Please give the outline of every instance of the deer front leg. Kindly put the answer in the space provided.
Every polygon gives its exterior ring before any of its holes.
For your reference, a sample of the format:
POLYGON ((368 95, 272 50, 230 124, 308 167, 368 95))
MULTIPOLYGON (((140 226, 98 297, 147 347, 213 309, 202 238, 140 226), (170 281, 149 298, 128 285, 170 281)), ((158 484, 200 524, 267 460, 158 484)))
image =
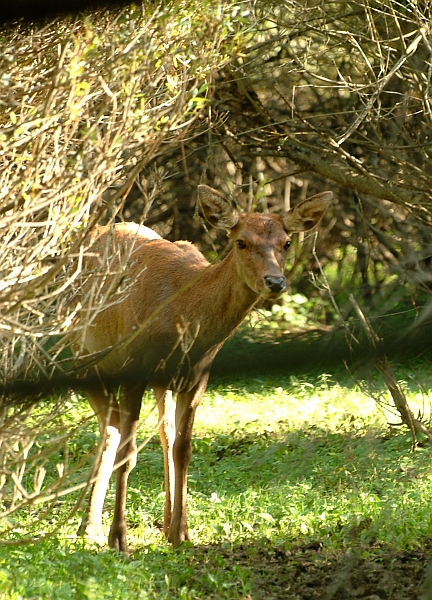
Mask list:
POLYGON ((175 439, 175 413, 176 405, 173 399, 171 391, 163 388, 156 388, 155 386, 154 390, 157 402, 159 417, 159 429, 164 458, 165 489, 166 493, 163 530, 166 537, 168 537, 173 507, 175 488, 175 474, 173 456, 173 447, 175 439))
POLYGON ((98 453, 98 462, 94 469, 94 483, 91 490, 87 514, 80 528, 80 532, 90 539, 98 542, 102 542, 102 515, 104 502, 115 460, 116 454, 120 441, 120 418, 119 407, 113 391, 109 386, 105 386, 101 383, 90 387, 86 391, 86 396, 98 419, 100 434, 100 439, 98 453))
POLYGON ((124 384, 121 389, 120 398, 121 442, 117 455, 116 466, 117 471, 116 478, 116 490, 115 507, 113 521, 110 529, 108 541, 111 548, 128 553, 126 534, 127 529, 125 516, 126 512, 127 486, 129 474, 136 464, 137 449, 136 442, 136 434, 141 406, 142 398, 145 387, 143 384, 129 386, 124 384))
POLYGON ((192 452, 192 444, 191 444, 193 424, 196 410, 207 385, 208 375, 190 393, 178 393, 176 407, 176 434, 173 449, 173 456, 175 475, 175 487, 173 508, 168 538, 175 548, 184 541, 190 539, 187 524, 187 476, 188 468, 192 452))

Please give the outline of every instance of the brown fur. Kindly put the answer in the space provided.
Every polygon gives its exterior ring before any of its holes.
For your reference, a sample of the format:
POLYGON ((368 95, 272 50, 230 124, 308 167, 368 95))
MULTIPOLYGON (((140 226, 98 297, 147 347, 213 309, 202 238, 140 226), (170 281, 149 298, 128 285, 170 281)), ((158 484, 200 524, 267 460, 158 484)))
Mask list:
POLYGON ((282 217, 263 214, 238 215, 221 193, 200 185, 200 201, 207 219, 215 225, 228 230, 234 242, 233 248, 222 262, 211 266, 196 248, 187 242, 172 243, 161 238, 150 229, 129 224, 100 228, 96 234, 88 264, 89 268, 96 268, 100 262, 113 272, 100 284, 102 295, 118 298, 100 312, 86 329, 82 342, 84 353, 92 354, 112 348, 99 362, 97 368, 102 383, 89 385, 88 397, 98 417, 104 446, 90 505, 86 532, 97 537, 100 533, 102 507, 120 429, 122 442, 117 455, 117 491, 115 512, 109 538, 111 547, 126 551, 125 505, 128 474, 135 464, 135 435, 144 388, 154 387, 159 409, 161 441, 164 449, 166 494, 164 530, 174 546, 189 538, 186 517, 186 479, 191 450, 191 439, 194 414, 206 386, 212 361, 225 341, 237 328, 259 297, 276 298, 285 289, 284 266, 290 233, 317 224, 331 199, 331 193, 324 193, 306 201, 282 217), (110 382, 114 376, 122 381, 119 405, 110 382), (177 404, 172 403, 172 394, 177 395, 177 404))

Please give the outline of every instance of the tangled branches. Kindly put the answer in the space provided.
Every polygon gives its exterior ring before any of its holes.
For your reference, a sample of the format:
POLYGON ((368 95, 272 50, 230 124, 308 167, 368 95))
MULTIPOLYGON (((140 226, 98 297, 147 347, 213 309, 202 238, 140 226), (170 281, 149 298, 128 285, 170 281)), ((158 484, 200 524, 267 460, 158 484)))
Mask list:
MULTIPOLYGON (((71 428, 62 428, 65 412, 60 393, 69 385, 68 372, 71 360, 67 334, 76 313, 71 297, 82 276, 83 261, 94 226, 114 217, 142 169, 162 151, 190 135, 206 104, 215 71, 231 60, 241 23, 234 23, 227 3, 179 2, 175 11, 170 3, 104 11, 72 19, 64 18, 45 25, 17 24, 0 33, 0 259, 0 330, 2 338, 0 365, 1 402, 0 427, 0 512, 10 520, 4 521, 5 531, 14 527, 10 517, 24 504, 55 499, 71 477, 65 450, 54 489, 46 480, 48 455, 35 446, 36 435, 43 433, 46 445, 66 447, 71 428), (49 407, 32 407, 36 397, 55 396, 49 407)), ((155 168, 140 189, 146 206, 153 202, 162 187, 163 170, 155 168)))

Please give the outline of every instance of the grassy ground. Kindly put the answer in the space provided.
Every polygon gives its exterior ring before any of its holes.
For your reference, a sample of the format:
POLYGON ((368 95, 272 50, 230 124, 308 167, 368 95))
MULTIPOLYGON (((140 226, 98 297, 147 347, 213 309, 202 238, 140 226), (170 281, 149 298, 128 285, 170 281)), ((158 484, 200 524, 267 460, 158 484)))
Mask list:
MULTIPOLYGON (((424 589, 424 600, 432 599, 432 592, 424 582, 432 529, 432 482, 431 449, 425 445, 411 453, 411 440, 404 428, 389 426, 399 420, 395 416, 377 411, 376 404, 361 391, 344 372, 298 376, 278 375, 214 380, 197 413, 194 441, 194 452, 189 473, 189 524, 193 542, 173 551, 166 543, 161 532, 164 497, 162 455, 156 435, 142 451, 130 480, 128 507, 129 539, 132 551, 129 561, 104 547, 94 547, 76 536, 80 515, 74 516, 54 537, 33 546, 0 546, 0 599, 54 599, 241 598, 245 600, 319 598, 419 599, 424 589)), ((416 370, 399 371, 412 405, 428 413, 432 378, 428 363, 417 363, 416 370), (423 391, 416 387, 410 376, 422 381, 423 391)), ((77 457, 96 441, 94 424, 79 434, 69 448, 77 457)), ((155 429, 156 416, 150 396, 144 404, 140 436, 142 440, 155 429)), ((40 519, 40 532, 68 509, 68 497, 48 519, 40 519)), ((112 487, 106 503, 105 525, 108 530, 114 494, 112 487)), ((18 538, 26 531, 25 515, 16 526, 18 538)), ((39 518, 35 510, 28 518, 39 518)))

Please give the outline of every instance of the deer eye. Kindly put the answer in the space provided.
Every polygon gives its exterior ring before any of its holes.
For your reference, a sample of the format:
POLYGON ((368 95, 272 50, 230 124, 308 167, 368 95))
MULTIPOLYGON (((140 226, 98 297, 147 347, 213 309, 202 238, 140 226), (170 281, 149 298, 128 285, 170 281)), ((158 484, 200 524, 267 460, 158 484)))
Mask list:
POLYGON ((284 250, 288 250, 289 249, 291 245, 291 241, 289 240, 285 243, 284 248, 284 250))
POLYGON ((246 242, 244 240, 240 239, 239 239, 237 240, 236 241, 237 247, 241 249, 245 249, 246 247, 246 242))

